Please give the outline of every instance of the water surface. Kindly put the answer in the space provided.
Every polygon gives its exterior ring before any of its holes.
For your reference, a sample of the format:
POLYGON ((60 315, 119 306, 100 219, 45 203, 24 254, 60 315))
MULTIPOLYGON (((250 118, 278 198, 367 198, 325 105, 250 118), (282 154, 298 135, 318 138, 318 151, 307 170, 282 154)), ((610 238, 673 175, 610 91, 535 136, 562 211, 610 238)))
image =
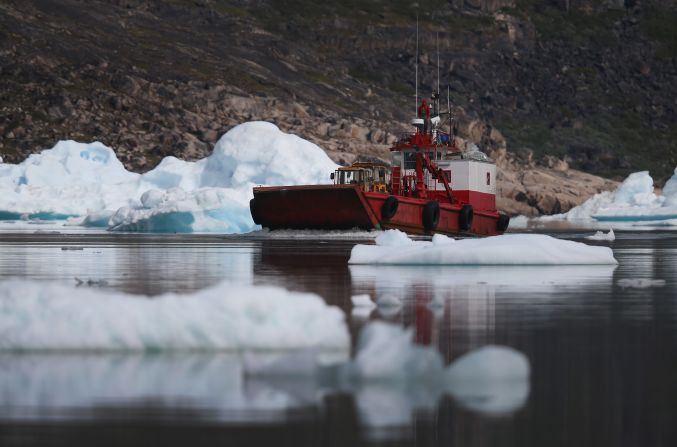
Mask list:
MULTIPOLYGON (((341 390, 303 378, 253 378, 244 374, 248 353, 194 354, 0 354, 0 441, 1 445, 49 444, 144 445, 148 444, 337 445, 395 444, 408 445, 633 445, 672 445, 676 442, 677 396, 677 311, 675 295, 677 284, 677 234, 667 231, 618 231, 614 243, 592 243, 612 246, 619 266, 503 267, 437 267, 347 266, 352 241, 331 239, 294 240, 255 236, 217 236, 133 235, 98 232, 59 234, 29 229, 0 234, 0 280, 11 277, 62 282, 79 285, 154 296, 167 292, 187 293, 225 281, 249 284, 271 284, 315 293, 345 311, 353 335, 369 320, 382 319, 413 328, 417 342, 437 347, 448 363, 470 350, 489 344, 509 345, 527 355, 533 371, 524 398, 506 396, 503 408, 461 400, 451 395, 428 395, 425 388, 369 387, 358 390, 341 390), (375 298, 394 295, 404 300, 401 307, 379 308, 372 312, 352 308, 350 297, 365 292, 375 298), (664 279, 666 285, 644 289, 622 287, 617 283, 624 278, 664 279)), ((559 231, 558 236, 580 241, 591 232, 559 231)))

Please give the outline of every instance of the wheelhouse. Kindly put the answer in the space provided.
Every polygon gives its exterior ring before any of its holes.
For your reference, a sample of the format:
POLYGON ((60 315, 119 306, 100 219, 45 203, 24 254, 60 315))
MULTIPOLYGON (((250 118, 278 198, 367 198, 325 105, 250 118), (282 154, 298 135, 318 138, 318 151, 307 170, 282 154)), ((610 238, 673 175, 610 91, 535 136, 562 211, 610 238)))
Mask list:
POLYGON ((331 179, 334 180, 334 184, 341 185, 346 185, 350 184, 359 185, 366 191, 370 191, 388 193, 390 192, 391 175, 389 166, 377 163, 355 163, 348 167, 341 167, 331 174, 331 179))

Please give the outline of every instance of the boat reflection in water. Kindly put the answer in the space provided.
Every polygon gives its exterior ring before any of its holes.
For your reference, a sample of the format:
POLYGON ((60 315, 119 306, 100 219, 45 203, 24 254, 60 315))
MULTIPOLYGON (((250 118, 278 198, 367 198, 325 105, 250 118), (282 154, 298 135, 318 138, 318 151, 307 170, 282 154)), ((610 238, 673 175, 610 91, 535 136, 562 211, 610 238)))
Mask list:
MULTIPOLYGON (((553 311, 551 307, 532 305, 546 302, 572 291, 595 288, 612 289, 615 265, 529 266, 388 266, 350 265, 353 294, 370 294, 379 305, 375 312, 376 317, 414 326, 418 343, 437 345, 446 355, 448 361, 468 350, 478 348, 488 343, 495 343, 496 308, 506 304, 531 304, 530 310, 536 313, 553 311), (463 334, 469 339, 463 341, 460 351, 453 351, 446 343, 454 339, 454 333, 463 334)), ((353 309, 358 320, 366 317, 364 309, 353 309)))
MULTIPOLYGON (((511 313, 520 308, 533 310, 535 318, 546 318, 552 307, 545 306, 538 310, 528 301, 545 302, 576 290, 595 288, 612 289, 614 266, 435 266, 359 266, 350 266, 353 294, 369 294, 378 305, 375 309, 353 307, 351 318, 354 325, 361 326, 368 319, 384 319, 414 328, 416 343, 437 346, 448 363, 470 351, 486 345, 496 344, 519 346, 516 340, 519 326, 511 326, 511 313)), ((452 390, 450 394, 463 408, 487 415, 506 415, 521 409, 529 398, 529 382, 509 386, 484 386, 480 389, 452 390)), ((387 389, 359 408, 366 413, 378 415, 380 419, 373 421, 366 416, 362 418, 378 425, 393 413, 368 408, 369 402, 382 402, 383 410, 390 408, 405 408, 387 389)), ((431 404, 435 399, 408 398, 411 407, 433 409, 431 404)))

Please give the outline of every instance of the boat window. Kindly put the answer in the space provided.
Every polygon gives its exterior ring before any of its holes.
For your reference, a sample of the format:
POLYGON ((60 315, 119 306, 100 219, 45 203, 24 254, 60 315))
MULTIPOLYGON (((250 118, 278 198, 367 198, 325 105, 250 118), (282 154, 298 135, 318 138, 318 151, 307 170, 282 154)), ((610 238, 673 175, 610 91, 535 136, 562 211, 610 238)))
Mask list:
POLYGON ((404 169, 415 169, 416 167, 416 153, 414 152, 404 152, 404 169))
POLYGON ((392 166, 397 167, 401 167, 402 161, 402 153, 400 152, 392 152, 391 154, 392 166))

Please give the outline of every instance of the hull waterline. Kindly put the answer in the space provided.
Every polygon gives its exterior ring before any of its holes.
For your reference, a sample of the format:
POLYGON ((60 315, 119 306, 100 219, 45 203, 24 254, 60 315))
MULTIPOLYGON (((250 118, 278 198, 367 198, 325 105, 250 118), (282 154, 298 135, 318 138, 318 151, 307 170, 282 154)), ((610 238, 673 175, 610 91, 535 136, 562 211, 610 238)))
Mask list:
POLYGON ((375 229, 398 229, 411 234, 428 234, 439 233, 453 235, 486 236, 501 234, 498 228, 499 213, 492 211, 474 210, 470 226, 466 231, 462 230, 461 213, 462 208, 460 204, 439 203, 439 220, 434 229, 424 227, 424 209, 429 200, 398 196, 398 205, 396 213, 388 220, 383 216, 382 209, 389 194, 374 192, 364 192, 358 185, 309 185, 307 186, 263 187, 255 188, 252 212, 255 222, 268 229, 299 229, 344 230, 357 228, 366 230, 375 229))

